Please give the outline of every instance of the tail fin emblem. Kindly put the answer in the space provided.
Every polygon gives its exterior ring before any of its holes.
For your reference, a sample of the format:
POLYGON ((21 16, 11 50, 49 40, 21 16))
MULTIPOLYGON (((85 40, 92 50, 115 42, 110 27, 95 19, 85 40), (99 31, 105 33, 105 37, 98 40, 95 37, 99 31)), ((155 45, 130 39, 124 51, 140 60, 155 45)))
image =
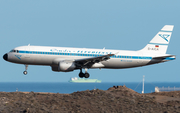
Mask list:
POLYGON ((168 39, 167 38, 171 35, 163 34, 159 34, 160 38, 161 37, 168 42, 168 39))

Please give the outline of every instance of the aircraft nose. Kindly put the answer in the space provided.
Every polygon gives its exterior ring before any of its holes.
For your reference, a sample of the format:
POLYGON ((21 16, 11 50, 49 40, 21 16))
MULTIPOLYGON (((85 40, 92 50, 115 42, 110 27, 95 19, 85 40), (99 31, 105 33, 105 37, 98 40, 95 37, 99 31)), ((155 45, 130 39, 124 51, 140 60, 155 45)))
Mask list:
POLYGON ((6 54, 8 53, 4 54, 3 59, 7 61, 8 59, 8 55, 6 54))

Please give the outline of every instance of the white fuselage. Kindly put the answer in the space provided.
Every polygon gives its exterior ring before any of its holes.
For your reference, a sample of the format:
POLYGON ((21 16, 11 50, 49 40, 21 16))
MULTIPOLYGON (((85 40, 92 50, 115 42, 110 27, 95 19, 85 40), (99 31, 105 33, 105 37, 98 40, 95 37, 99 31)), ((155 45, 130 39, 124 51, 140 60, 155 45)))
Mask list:
POLYGON ((130 68, 134 67, 143 66, 156 63, 164 62, 169 60, 173 60, 175 58, 170 57, 162 60, 156 59, 152 59, 153 57, 160 56, 164 56, 160 54, 158 55, 145 53, 140 51, 130 51, 116 50, 100 49, 96 49, 76 48, 57 47, 37 46, 22 46, 20 47, 14 48, 15 52, 13 51, 9 52, 8 55, 8 61, 15 63, 30 65, 40 65, 57 66, 59 62, 65 60, 72 61, 72 62, 78 59, 84 59, 92 57, 96 57, 109 54, 115 54, 115 55, 110 57, 110 59, 96 63, 89 68, 112 68, 117 69, 126 68, 130 68))

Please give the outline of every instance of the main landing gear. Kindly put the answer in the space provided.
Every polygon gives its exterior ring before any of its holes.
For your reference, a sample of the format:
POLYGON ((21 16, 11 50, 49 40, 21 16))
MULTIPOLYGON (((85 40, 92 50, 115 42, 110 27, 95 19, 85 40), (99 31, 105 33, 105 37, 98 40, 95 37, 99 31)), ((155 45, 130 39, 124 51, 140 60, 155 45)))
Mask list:
POLYGON ((23 73, 25 76, 27 73, 28 65, 25 65, 25 71, 23 73))
POLYGON ((84 78, 89 78, 90 74, 87 72, 87 68, 85 68, 85 73, 82 72, 82 69, 80 69, 79 77, 81 78, 86 77, 84 78))

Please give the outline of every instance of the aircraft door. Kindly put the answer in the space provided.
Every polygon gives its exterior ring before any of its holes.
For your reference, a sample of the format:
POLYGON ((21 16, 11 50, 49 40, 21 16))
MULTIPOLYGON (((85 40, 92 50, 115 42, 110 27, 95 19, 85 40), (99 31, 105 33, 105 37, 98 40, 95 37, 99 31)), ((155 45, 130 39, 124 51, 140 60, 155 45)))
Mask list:
POLYGON ((26 47, 25 58, 28 59, 30 58, 30 54, 29 51, 30 53, 30 48, 28 47, 26 47))
POLYGON ((141 64, 143 63, 143 54, 142 53, 138 53, 138 63, 141 64))

